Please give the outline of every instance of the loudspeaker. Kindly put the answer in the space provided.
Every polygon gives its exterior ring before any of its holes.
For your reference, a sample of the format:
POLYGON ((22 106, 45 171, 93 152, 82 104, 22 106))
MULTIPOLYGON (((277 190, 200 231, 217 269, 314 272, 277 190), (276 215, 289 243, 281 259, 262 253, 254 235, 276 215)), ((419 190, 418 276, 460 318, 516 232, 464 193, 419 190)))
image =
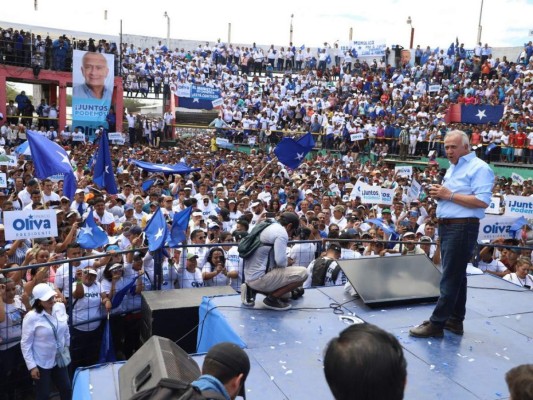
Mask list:
POLYGON ((348 260, 338 260, 339 264, 346 277, 366 304, 372 307, 378 307, 398 303, 410 303, 435 302, 441 293, 439 288, 441 273, 426 255, 400 255, 402 256, 364 257, 348 260))
POLYGON ((144 343, 155 334, 175 341, 188 353, 196 353, 199 318, 199 306, 204 296, 234 295, 236 292, 229 286, 216 286, 187 289, 179 289, 164 291, 150 291, 142 292, 141 309, 142 316, 141 327, 141 339, 144 343))
POLYGON ((157 336, 153 336, 123 365, 119 371, 120 400, 127 400, 137 393, 157 386, 159 382, 162 378, 167 378, 179 380, 185 382, 191 382, 197 379, 201 374, 198 364, 182 349, 171 340, 157 336))

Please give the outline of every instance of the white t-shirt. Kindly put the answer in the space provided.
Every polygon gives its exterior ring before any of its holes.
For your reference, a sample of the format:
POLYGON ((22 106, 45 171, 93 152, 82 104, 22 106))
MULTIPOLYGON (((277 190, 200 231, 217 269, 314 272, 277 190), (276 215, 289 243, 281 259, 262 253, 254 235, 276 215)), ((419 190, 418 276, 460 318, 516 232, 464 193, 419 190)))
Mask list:
POLYGON ((194 272, 189 272, 186 268, 180 267, 178 269, 178 279, 180 288, 194 288, 203 287, 204 285, 202 274, 201 270, 197 267, 194 272))
MULTIPOLYGON (((204 281, 204 286, 208 287, 217 286, 225 286, 229 285, 230 281, 230 278, 229 278, 225 275, 221 273, 218 274, 211 279, 206 281, 204 281)), ((206 272, 210 273, 215 271, 215 267, 210 264, 212 263, 206 262, 202 268, 202 273, 206 272)))
MULTIPOLYGON (((101 321, 95 321, 81 325, 76 325, 82 322, 102 317, 101 316, 102 309, 101 298, 101 286, 99 282, 94 282, 91 286, 87 286, 83 283, 84 297, 79 299, 72 299, 75 304, 73 311, 73 323, 78 331, 93 331, 100 326, 101 321)), ((75 290, 77 285, 75 281, 72 286, 73 293, 75 290)))
POLYGON ((478 268, 484 272, 489 272, 487 271, 496 272, 503 272, 507 269, 503 263, 501 261, 493 259, 490 263, 487 263, 481 260, 478 263, 478 268))
MULTIPOLYGON (((101 292, 107 294, 110 298, 109 294, 112 286, 112 282, 107 280, 108 279, 103 279, 101 283, 101 292)), ((126 311, 125 304, 125 297, 119 306, 111 310, 112 315, 116 314, 120 314, 126 311)), ((116 281, 115 286, 115 294, 127 285, 126 280, 122 277, 116 281)))
POLYGON ((288 257, 294 260, 293 266, 301 266, 306 267, 315 259, 316 245, 313 243, 297 243, 292 246, 289 251, 288 257))
POLYGON ((0 323, 0 338, 1 342, 6 344, 0 344, 0 350, 3 351, 14 346, 19 344, 19 340, 17 340, 7 343, 11 338, 20 338, 22 333, 22 325, 23 315, 25 308, 18 296, 16 296, 12 304, 4 304, 5 310, 5 320, 0 323))
POLYGON ((515 274, 517 273, 511 273, 504 276, 503 279, 523 287, 528 285, 530 290, 533 290, 533 278, 528 274, 525 279, 520 278, 515 274))

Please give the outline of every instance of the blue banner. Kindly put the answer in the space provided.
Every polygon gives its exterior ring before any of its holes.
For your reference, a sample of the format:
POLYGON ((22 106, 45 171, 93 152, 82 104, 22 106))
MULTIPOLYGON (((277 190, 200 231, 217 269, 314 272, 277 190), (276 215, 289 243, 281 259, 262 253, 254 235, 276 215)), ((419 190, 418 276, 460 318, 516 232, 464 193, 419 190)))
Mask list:
POLYGON ((179 84, 175 93, 176 97, 176 106, 185 108, 196 109, 202 109, 209 110, 213 109, 213 101, 220 99, 222 97, 219 89, 206 86, 190 84, 186 83, 187 84, 179 84))

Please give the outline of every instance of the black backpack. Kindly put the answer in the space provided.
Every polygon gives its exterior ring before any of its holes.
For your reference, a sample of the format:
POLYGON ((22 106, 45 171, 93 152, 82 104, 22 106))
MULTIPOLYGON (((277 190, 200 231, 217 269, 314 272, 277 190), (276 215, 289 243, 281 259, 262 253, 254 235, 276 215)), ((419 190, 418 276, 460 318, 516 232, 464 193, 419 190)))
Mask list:
POLYGON ((266 219, 255 226, 250 233, 242 239, 239 243, 238 248, 239 256, 243 259, 250 257, 259 247, 266 244, 261 243, 260 239, 260 235, 262 231, 272 224, 276 222, 274 219, 266 219))
POLYGON ((225 396, 213 391, 201 391, 196 387, 190 384, 174 379, 164 378, 159 381, 158 385, 153 388, 140 392, 131 397, 130 400, 225 400, 225 396))
MULTIPOLYGON (((329 267, 334 260, 329 258, 323 257, 319 257, 315 262, 313 266, 311 284, 313 287, 318 286, 324 286, 327 272, 329 267)), ((338 264, 332 272, 331 277, 332 282, 335 282, 341 269, 338 264)))

